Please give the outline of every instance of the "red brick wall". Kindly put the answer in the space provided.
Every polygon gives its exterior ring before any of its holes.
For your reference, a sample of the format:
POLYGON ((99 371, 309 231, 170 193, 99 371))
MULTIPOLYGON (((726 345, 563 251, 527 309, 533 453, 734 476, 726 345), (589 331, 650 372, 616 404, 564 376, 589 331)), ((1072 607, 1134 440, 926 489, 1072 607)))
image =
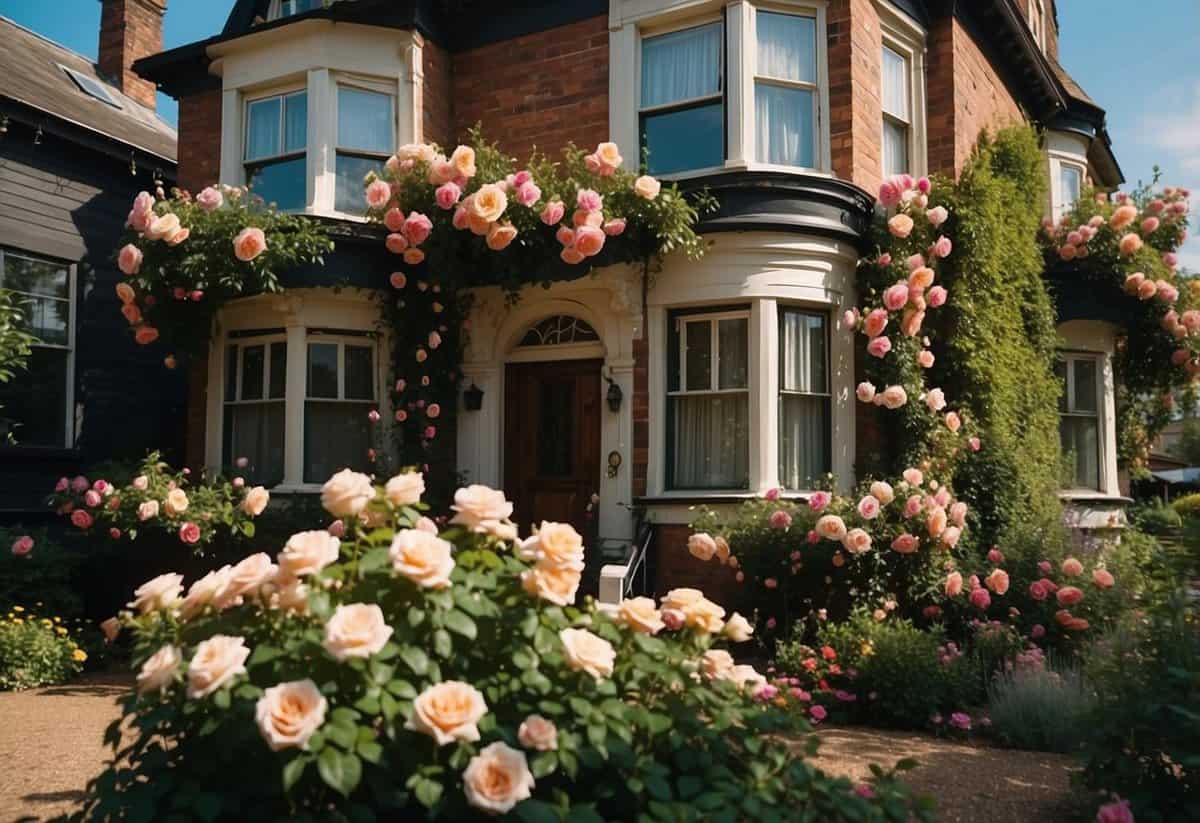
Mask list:
POLYGON ((841 178, 852 181, 869 191, 877 191, 882 175, 882 117, 880 79, 882 42, 878 15, 871 0, 839 0, 830 4, 827 17, 829 77, 831 158, 834 172, 841 178))
POLYGON ((454 129, 452 62, 451 55, 436 44, 426 40, 423 45, 422 56, 423 87, 422 92, 424 141, 437 143, 445 149, 453 148, 457 136, 454 129))
POLYGON ((459 136, 479 121, 490 138, 498 140, 504 150, 524 159, 535 146, 554 155, 569 142, 591 147, 608 135, 608 44, 607 17, 601 16, 473 50, 453 56, 454 129, 459 136))
POLYGON ((746 600, 745 589, 736 580, 736 572, 728 566, 723 566, 714 559, 707 562, 700 561, 688 552, 687 541, 692 532, 687 525, 661 525, 656 527, 653 548, 656 566, 655 573, 655 587, 657 594, 661 595, 674 588, 689 587, 703 591, 707 597, 722 606, 729 612, 741 607, 746 600))
POLYGON ((98 61, 100 72, 108 76, 124 93, 146 106, 155 108, 156 85, 134 74, 131 67, 136 60, 162 51, 163 45, 162 25, 167 0, 102 0, 101 21, 99 38, 98 61))
POLYGON ((214 89, 179 98, 178 149, 178 186, 194 193, 210 184, 219 182, 220 168, 222 97, 220 89, 214 89))

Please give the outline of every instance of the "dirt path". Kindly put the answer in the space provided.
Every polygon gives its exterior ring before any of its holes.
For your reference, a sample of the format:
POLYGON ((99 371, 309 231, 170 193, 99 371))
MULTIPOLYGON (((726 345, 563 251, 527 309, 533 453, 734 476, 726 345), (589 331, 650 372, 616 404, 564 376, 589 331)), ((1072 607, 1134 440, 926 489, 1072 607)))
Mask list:
MULTIPOLYGON (((917 734, 866 729, 826 727, 820 730, 821 748, 816 763, 827 771, 859 780, 868 776, 871 762, 889 767, 904 756, 917 759, 921 765, 905 777, 917 790, 937 799, 940 819, 948 822, 1001 823, 1067 819, 1071 794, 1068 781, 1075 762, 1067 756, 968 746, 917 734)), ((130 687, 130 678, 109 675, 74 684, 19 693, 0 693, 0 823, 43 819, 71 811, 83 797, 87 781, 101 771, 111 753, 102 743, 103 730, 118 714, 114 700, 130 687)))

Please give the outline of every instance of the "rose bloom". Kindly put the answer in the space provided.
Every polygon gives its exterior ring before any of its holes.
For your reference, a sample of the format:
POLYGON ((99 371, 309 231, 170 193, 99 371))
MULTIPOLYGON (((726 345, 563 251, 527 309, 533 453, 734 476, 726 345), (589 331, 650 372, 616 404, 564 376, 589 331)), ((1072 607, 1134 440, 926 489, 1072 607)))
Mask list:
POLYGON ((568 628, 561 631, 559 635, 563 645, 567 664, 572 670, 584 672, 599 680, 612 674, 615 658, 615 650, 609 642, 586 630, 568 628))
POLYGON ((1135 823, 1135 819, 1130 807, 1130 801, 1119 799, 1115 801, 1101 806, 1097 813, 1094 823, 1135 823))
POLYGON ((403 259, 405 263, 413 266, 420 264, 425 258, 425 254, 421 249, 415 248, 409 248, 403 252, 403 259))
POLYGON ((917 363, 923 368, 929 369, 934 365, 935 359, 933 353, 926 349, 918 353, 917 363))
POLYGON ((1041 581, 1039 580, 1031 583, 1028 590, 1031 598, 1036 601, 1043 601, 1047 598, 1049 593, 1041 581))
POLYGON ((1081 601, 1084 596, 1082 590, 1073 586, 1063 586, 1055 593, 1058 604, 1067 607, 1075 605, 1081 601))
POLYGON ((901 322, 901 330, 904 335, 910 337, 914 337, 919 333, 925 318, 925 311, 915 310, 910 308, 904 312, 901 322))
POLYGON ((490 815, 504 814, 512 810, 516 805, 530 797, 535 784, 524 753, 498 741, 491 744, 470 760, 463 774, 464 793, 470 805, 490 815))
POLYGON ((864 331, 868 337, 875 338, 881 335, 885 329, 889 319, 888 313, 885 309, 877 308, 868 313, 864 321, 864 331))
POLYGON ((182 657, 180 651, 176 646, 167 644, 163 646, 144 662, 136 678, 136 686, 138 693, 144 695, 154 691, 165 692, 176 680, 182 657))
POLYGON ((888 222, 888 231, 895 237, 902 239, 907 238, 911 232, 914 226, 912 218, 906 214, 900 213, 892 217, 888 222))
POLYGON ((451 507, 456 513, 450 522, 476 532, 489 532, 489 524, 506 521, 512 516, 513 504, 505 499, 504 493, 480 484, 473 484, 455 491, 454 503, 451 507))
POLYGON ((137 513, 139 521, 145 521, 153 518, 157 516, 159 512, 159 505, 157 501, 152 500, 141 503, 138 507, 137 513))
POLYGON ((383 222, 388 231, 393 234, 400 233, 404 225, 405 216, 401 210, 397 207, 392 207, 386 212, 383 222))
POLYGON ((996 594, 1002 596, 1009 590, 1009 575, 1004 571, 1000 569, 994 569, 985 580, 986 584, 989 589, 996 594))
POLYGON ((616 615, 617 621, 634 630, 646 634, 655 635, 665 627, 661 614, 657 608, 653 599, 646 597, 638 597, 623 600, 618 607, 616 615))
POLYGON ((839 542, 846 537, 847 531, 845 524, 841 517, 834 515, 824 515, 816 521, 814 528, 817 533, 823 538, 830 541, 839 542))
POLYGON ((323 530, 314 530, 292 534, 277 558, 281 572, 290 577, 298 577, 315 574, 325 567, 338 560, 340 540, 323 530))
POLYGON ((988 609, 991 603, 990 593, 984 588, 977 588, 972 591, 969 596, 969 600, 972 606, 982 611, 988 609))
POLYGON ((34 547, 34 541, 30 535, 22 535, 14 541, 11 548, 12 552, 15 556, 24 556, 29 554, 34 547))
POLYGON ((603 248, 606 236, 601 228, 584 225, 577 228, 574 237, 574 248, 586 257, 594 256, 600 252, 603 248))
POLYGON ((928 220, 932 226, 937 227, 941 226, 948 218, 948 212, 943 206, 938 206, 927 210, 926 215, 928 220))
POLYGON ((634 182, 633 187, 634 191, 638 196, 648 200, 653 200, 659 195, 661 188, 659 181, 649 175, 644 175, 637 178, 634 182))
POLYGON ((1112 588, 1115 584, 1115 579, 1113 575, 1105 569, 1098 568, 1093 571, 1093 584, 1102 589, 1107 589, 1112 588))
POLYGON ((735 612, 726 623, 722 634, 732 642, 737 643, 749 642, 753 634, 753 628, 747 619, 738 613, 735 612))
POLYGON ((322 506, 335 517, 357 517, 375 495, 375 488, 369 476, 348 469, 343 469, 331 477, 322 487, 321 496, 322 506))
MULTIPOLYGON (((951 522, 960 527, 964 526, 968 508, 966 503, 959 501, 953 503, 949 508, 949 515, 951 522)), ((995 562, 1003 562, 1001 561, 992 561, 995 562)))
POLYGON ((253 227, 244 228, 234 239, 233 243, 235 255, 238 259, 244 262, 250 262, 259 256, 267 247, 264 231, 259 228, 253 227))
POLYGON ((901 281, 888 288, 884 293, 883 297, 884 305, 891 311, 896 311, 904 307, 909 302, 909 287, 905 282, 901 281))
POLYGON ((261 734, 271 749, 276 752, 289 748, 304 748, 309 738, 324 722, 328 706, 328 702, 311 678, 300 681, 285 682, 266 689, 256 703, 255 718, 261 734))
POLYGON ((870 520, 876 518, 880 512, 881 504, 879 500, 872 495, 868 494, 859 501, 857 508, 859 515, 865 519, 870 520))
POLYGON ((149 326, 141 326, 135 330, 135 342, 140 345, 148 345, 156 341, 160 335, 156 328, 149 326))
POLYGON ((963 591, 963 578, 960 572, 955 571, 947 575, 944 585, 944 590, 947 597, 956 597, 963 591))
POLYGON ((376 179, 366 188, 365 197, 367 206, 371 209, 375 210, 384 208, 391 199, 391 186, 385 181, 376 179))
POLYGON ((388 480, 385 489, 385 496, 393 506, 410 506, 420 502, 422 496, 425 491, 425 484, 423 476, 420 472, 406 472, 397 475, 388 480))
POLYGON ((143 260, 143 254, 139 248, 132 244, 127 244, 120 251, 118 258, 118 266, 121 271, 128 276, 136 275, 139 271, 143 260))
POLYGON ((468 206, 468 215, 489 224, 499 219, 507 207, 507 195, 496 184, 485 184, 473 195, 468 206))
POLYGON ((869 534, 863 528, 855 528, 847 532, 842 542, 845 548, 852 553, 858 554, 866 551, 870 549, 872 544, 872 540, 869 534))
POLYGON ((468 146, 463 145, 459 145, 454 151, 449 159, 450 164, 452 165, 457 175, 469 179, 475 176, 476 172, 476 155, 474 149, 468 146))
POLYGON ((927 523, 928 534, 932 537, 937 537, 943 533, 947 526, 947 515, 943 508, 934 506, 930 512, 927 523))
MULTIPOLYGON (((903 407, 907 402, 907 394, 905 390, 902 386, 896 385, 887 387, 879 396, 884 407, 893 410, 903 407)), ((886 338, 877 338, 880 340, 886 340, 886 338)))
POLYGON ((1122 205, 1115 210, 1109 221, 1110 225, 1115 231, 1131 225, 1137 216, 1137 207, 1130 205, 1122 205))
POLYGON ((706 533, 695 533, 688 538, 687 546, 690 554, 703 562, 711 559, 716 552, 716 544, 714 539, 706 533))
POLYGON ((859 384, 856 389, 856 395, 859 401, 866 403, 872 403, 876 394, 876 389, 874 385, 869 382, 864 381, 859 384))
POLYGON ((129 607, 138 609, 143 614, 158 610, 167 608, 175 604, 182 589, 182 575, 174 573, 167 573, 156 577, 143 584, 134 591, 134 601, 127 604, 129 607))
POLYGON ((875 481, 870 486, 870 494, 878 500, 883 505, 889 505, 895 498, 894 491, 891 485, 882 481, 875 481))
POLYGON ((522 587, 529 595, 560 606, 566 606, 574 603, 582 577, 583 561, 557 565, 541 563, 521 574, 522 587))
POLYGON ((417 246, 423 243, 428 238, 432 231, 432 222, 426 215, 413 211, 405 218, 401 232, 412 246, 417 246))
POLYGON ((270 496, 268 491, 263 486, 255 486, 248 491, 245 498, 242 503, 242 508, 244 512, 252 517, 256 517, 262 514, 268 504, 270 496))
POLYGON ((387 625, 381 609, 377 604, 355 603, 339 606, 326 624, 323 646, 333 657, 342 662, 351 658, 367 658, 381 650, 393 633, 393 629, 387 625))
POLYGON ((1140 236, 1130 232, 1122 237, 1119 244, 1119 249, 1122 256, 1131 256, 1138 252, 1143 246, 1143 242, 1140 236))
POLYGON ((176 516, 186 512, 189 506, 189 500, 185 492, 182 489, 176 488, 169 491, 164 502, 163 507, 167 514, 172 516, 176 516))
POLYGON ((723 649, 709 649, 701 656, 700 669, 704 676, 711 680, 720 680, 733 679, 734 661, 729 652, 723 649))
POLYGON ((173 213, 168 213, 153 218, 150 223, 145 232, 146 237, 151 240, 165 240, 172 236, 181 229, 179 217, 173 213))
POLYGON ((928 391, 925 396, 925 401, 930 410, 936 412, 940 411, 945 408, 946 402, 943 390, 936 388, 928 391))
POLYGON ((564 204, 559 200, 553 200, 546 205, 540 214, 540 219, 545 225, 554 226, 561 222, 565 212, 564 204))
POLYGON ((262 586, 276 577, 278 569, 266 553, 260 552, 248 556, 237 563, 230 571, 228 583, 218 597, 218 607, 237 598, 257 592, 262 586))
POLYGON ((220 208, 223 203, 224 199, 220 190, 212 185, 204 189, 196 196, 195 201, 198 206, 205 212, 210 212, 220 208))
POLYGON ((728 543, 724 537, 718 535, 714 540, 716 547, 716 556, 723 565, 731 559, 731 549, 728 543))
POLYGON ((420 529, 406 529, 398 532, 391 543, 389 554, 395 571, 423 588, 442 589, 450 586, 450 574, 456 564, 453 558, 453 545, 435 535, 420 529))
POLYGON ((779 510, 772 513, 769 518, 769 524, 771 528, 778 530, 787 530, 792 524, 792 517, 787 511, 779 510))
POLYGON ((246 673, 245 662, 251 651, 244 644, 244 638, 217 634, 199 644, 187 670, 188 684, 187 695, 189 699, 198 699, 208 696, 230 682, 238 675, 246 673))
POLYGON ((1082 563, 1075 558, 1071 557, 1063 561, 1061 569, 1063 574, 1069 577, 1076 577, 1081 575, 1084 571, 1082 563))
POLYGON ((893 540, 891 547, 894 551, 903 554, 910 554, 915 552, 919 546, 919 539, 908 533, 903 533, 893 540))
POLYGON ((872 339, 868 345, 868 353, 877 358, 883 358, 891 351, 892 345, 890 339, 885 336, 880 336, 872 339))
POLYGON ((554 566, 572 565, 583 562, 584 558, 583 538, 570 524, 566 524, 543 521, 531 537, 521 542, 520 555, 525 560, 535 560, 540 564, 554 566))
POLYGON ((211 571, 192 583, 180 604, 179 611, 181 619, 186 621, 192 619, 221 597, 226 605, 232 605, 235 598, 223 598, 224 593, 229 586, 233 571, 231 566, 225 565, 219 569, 211 571))
POLYGON ((946 414, 945 419, 946 426, 951 432, 956 433, 961 429, 961 419, 957 413, 952 411, 946 414))
POLYGON ((201 534, 198 525, 192 522, 185 522, 180 527, 178 533, 181 541, 186 544, 194 544, 199 541, 201 534))
POLYGON ((670 609, 681 610, 685 607, 705 597, 700 590, 693 588, 682 587, 670 590, 660 601, 664 609, 670 609))
POLYGON ((723 620, 725 609, 703 597, 685 606, 682 610, 685 618, 685 625, 703 634, 715 634, 721 631, 724 625, 723 620))

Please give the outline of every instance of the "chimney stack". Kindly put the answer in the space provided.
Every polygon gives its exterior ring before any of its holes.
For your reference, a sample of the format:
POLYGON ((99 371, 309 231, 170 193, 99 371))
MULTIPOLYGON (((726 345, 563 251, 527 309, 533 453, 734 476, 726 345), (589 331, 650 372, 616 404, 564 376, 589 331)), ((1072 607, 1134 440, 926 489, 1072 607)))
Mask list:
POLYGON ((133 62, 163 50, 163 20, 168 0, 100 0, 102 7, 98 56, 98 67, 123 93, 153 110, 156 106, 156 85, 138 76, 132 69, 133 62))

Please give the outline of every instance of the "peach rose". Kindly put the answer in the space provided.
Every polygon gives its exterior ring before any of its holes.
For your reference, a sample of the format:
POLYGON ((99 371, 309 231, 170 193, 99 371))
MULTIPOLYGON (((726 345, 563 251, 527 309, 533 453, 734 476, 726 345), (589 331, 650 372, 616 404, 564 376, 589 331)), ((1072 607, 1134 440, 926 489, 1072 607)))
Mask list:
POLYGON ((308 604, 309 588, 297 578, 290 577, 277 573, 275 580, 265 589, 270 592, 268 600, 270 608, 301 614, 306 614, 308 610, 308 604))
POLYGON ((543 521, 532 536, 521 543, 519 553, 523 559, 536 561, 541 565, 555 567, 582 563, 584 559, 584 549, 582 536, 569 524, 555 523, 543 521))
POLYGON ((242 230, 233 240, 234 252, 237 259, 243 262, 251 262, 267 249, 265 234, 261 229, 256 227, 249 227, 242 230))
POLYGON ((406 723, 405 728, 431 736, 439 746, 458 741, 476 742, 480 737, 477 724, 488 711, 483 695, 468 683, 450 680, 433 685, 424 690, 414 701, 412 715, 406 723))
POLYGON ((623 160, 617 144, 613 142, 602 142, 597 147, 595 155, 602 165, 609 170, 614 170, 620 166, 623 160))
POLYGON ((1072 606, 1080 602, 1084 596, 1082 590, 1073 586, 1063 586, 1056 591, 1055 595, 1059 605, 1067 607, 1072 606))
POLYGON ((221 568, 211 571, 191 584, 180 606, 180 618, 186 621, 193 618, 199 614, 225 592, 232 576, 232 566, 226 565, 221 568))
POLYGON ((933 508, 930 512, 927 523, 928 534, 932 537, 937 537, 944 532, 948 524, 948 518, 945 510, 939 506, 933 508))
POLYGON ((494 525, 508 521, 513 511, 513 504, 506 500, 504 493, 479 484, 473 484, 455 491, 454 503, 451 507, 456 513, 450 522, 478 533, 487 533, 494 530, 494 525))
POLYGON ((876 387, 869 382, 865 381, 859 384, 856 388, 856 396, 859 401, 865 403, 872 403, 876 395, 876 387))
POLYGON ((558 633, 563 646, 567 664, 572 670, 584 672, 599 680, 612 675, 615 659, 615 650, 609 642, 584 629, 567 628, 558 633))
POLYGON ((994 569, 988 576, 985 582, 987 587, 996 594, 1002 596, 1008 591, 1010 583, 1008 574, 1004 571, 1000 569, 994 569))
POLYGON ((1136 218, 1138 213, 1137 208, 1132 205, 1122 205, 1115 210, 1109 221, 1110 226, 1115 230, 1121 229, 1131 225, 1136 218))
POLYGON ((847 532, 842 542, 845 548, 852 553, 857 554, 867 551, 872 547, 872 539, 868 533, 862 528, 855 528, 847 532))
POLYGON ((367 206, 371 209, 376 210, 384 208, 392 198, 391 187, 386 181, 377 179, 370 184, 366 189, 365 196, 367 206))
POLYGON ((847 528, 842 518, 836 515, 825 515, 817 520, 814 528, 818 535, 824 539, 836 542, 843 540, 847 534, 847 528))
POLYGON ((1093 571, 1092 577, 1094 585, 1102 589, 1111 589, 1115 584, 1115 579, 1113 575, 1105 569, 1098 568, 1093 571))
POLYGON ((250 649, 244 645, 244 638, 219 634, 211 637, 198 645, 187 670, 188 685, 187 696, 191 699, 201 699, 216 691, 239 675, 246 673, 245 662, 250 653, 250 649))
POLYGON ((176 603, 182 590, 182 575, 175 573, 166 573, 158 576, 146 582, 136 589, 134 593, 134 600, 126 605, 137 609, 143 614, 171 607, 176 603))
POLYGON ((581 575, 584 565, 581 561, 571 564, 552 565, 540 563, 532 569, 527 570, 520 575, 523 589, 530 595, 560 606, 566 606, 574 603, 581 580, 581 575))
POLYGON ((469 179, 475 176, 477 172, 476 165, 476 154, 473 148, 463 145, 459 145, 454 151, 449 159, 450 164, 452 165, 457 175, 469 179))
POLYGON ((637 178, 634 182, 633 187, 634 191, 638 196, 648 200, 653 200, 659 195, 661 188, 660 182, 651 176, 644 175, 637 178))
POLYGON ((637 597, 623 600, 617 609, 616 620, 626 626, 636 631, 647 634, 654 635, 663 629, 665 625, 653 599, 646 597, 637 597))
POLYGON ((904 387, 897 385, 887 387, 879 396, 882 398, 881 402, 884 407, 891 410, 899 409, 907 403, 907 394, 904 387))
POLYGON ((323 486, 321 493, 321 504, 333 517, 346 518, 357 517, 375 496, 375 489, 370 477, 346 468, 334 474, 323 486))
POLYGON ((132 244, 127 244, 120 251, 118 258, 118 266, 121 272, 128 276, 133 276, 137 274, 143 261, 143 254, 139 248, 132 244))
POLYGON ((141 503, 138 507, 137 513, 139 520, 144 522, 157 516, 159 512, 159 505, 157 501, 151 500, 141 503))
POLYGON ((323 530, 313 530, 292 534, 277 558, 281 573, 289 577, 299 577, 315 574, 339 559, 340 540, 323 530))
POLYGON ((136 325, 142 322, 143 316, 138 306, 132 303, 128 303, 121 306, 120 311, 123 316, 130 325, 136 325))
POLYGON ((227 585, 217 598, 218 607, 225 602, 257 592, 262 586, 276 577, 278 569, 265 552, 259 552, 246 557, 232 567, 227 585))
POLYGON ((719 535, 714 538, 716 547, 716 551, 715 555, 721 564, 727 563, 731 556, 731 548, 724 537, 719 535))
POLYGON ((912 535, 907 533, 903 533, 892 541, 891 548, 895 551, 902 554, 910 554, 915 552, 919 547, 919 539, 912 535))
POLYGON ((130 305, 136 300, 136 294, 133 288, 126 283, 116 283, 115 290, 116 294, 120 302, 124 305, 130 305))
POLYGON ((286 682, 266 689, 255 705, 255 719, 262 736, 273 751, 280 751, 287 748, 304 748, 309 738, 324 722, 329 703, 311 679, 306 680, 286 682))
POLYGON ((565 212, 565 206, 561 200, 553 200, 544 207, 540 215, 540 219, 545 225, 552 226, 556 225, 561 222, 565 212))
POLYGON ((557 751, 557 729, 554 723, 539 715, 529 715, 521 724, 518 730, 518 739, 523 747, 537 751, 557 751))
POLYGON ((469 804, 491 815, 505 814, 521 802, 529 798, 535 783, 524 753, 498 741, 486 747, 471 759, 463 773, 464 792, 469 804))
POLYGON ((956 597, 962 592, 964 580, 961 573, 955 571, 947 575, 944 585, 944 590, 947 597, 956 597))
POLYGON ((723 649, 709 649, 701 656, 700 665, 700 670, 707 679, 714 680, 724 680, 733 679, 734 661, 729 652, 723 649))
POLYGON ((169 491, 162 507, 169 516, 177 516, 187 511, 189 504, 189 500, 185 492, 182 489, 176 488, 169 491))
POLYGON ((393 506, 411 506, 419 503, 425 490, 425 483, 422 473, 413 471, 401 473, 388 480, 385 486, 385 496, 393 506))
POLYGON ((111 643, 115 641, 120 632, 121 628, 120 620, 116 617, 110 617, 99 624, 102 632, 105 638, 105 643, 111 643))
POLYGON ((242 508, 244 512, 252 517, 256 517, 262 514, 268 504, 270 497, 269 492, 262 486, 255 486, 248 491, 242 503, 242 508))
POLYGON ((741 643, 748 642, 752 637, 754 629, 747 619, 739 613, 735 612, 725 624, 722 634, 732 642, 737 643, 741 643))
POLYGON ((900 213, 892 217, 888 222, 888 228, 890 233, 895 237, 902 239, 907 238, 913 229, 913 219, 906 214, 900 213))
POLYGON ((574 248, 586 257, 594 256, 600 252, 603 248, 606 236, 602 229, 584 224, 576 229, 574 237, 574 248))
POLYGON ((1119 243, 1119 249, 1122 256, 1131 256, 1135 254, 1142 248, 1143 244, 1142 238, 1138 235, 1133 233, 1128 233, 1122 237, 1119 243))
POLYGON ((135 342, 140 345, 148 345, 156 341, 160 335, 156 328, 149 326, 141 326, 135 330, 135 342))
POLYGON ((694 533, 688 538, 687 546, 690 554, 700 560, 706 562, 712 559, 716 551, 716 544, 714 539, 706 533, 694 533))
POLYGON ((895 498, 894 490, 890 484, 882 481, 875 481, 870 486, 870 494, 876 498, 881 504, 886 506, 892 502, 895 498))
POLYGON ((450 586, 450 574, 455 566, 452 545, 436 535, 420 529, 406 529, 398 532, 393 539, 389 553, 395 571, 423 588, 442 589, 450 586))
POLYGON ((377 604, 355 603, 339 605, 326 624, 323 646, 336 660, 343 661, 352 658, 367 658, 381 650, 393 633, 393 629, 387 625, 381 609, 377 604))
POLYGON ((875 338, 881 335, 886 328, 889 318, 888 312, 885 309, 877 308, 868 313, 864 321, 864 331, 868 337, 875 338))
POLYGON ((494 223, 489 227, 486 239, 486 243, 489 249, 496 251, 502 251, 510 245, 517 235, 517 229, 510 223, 494 223))
POLYGON ((507 194, 495 184, 485 184, 472 196, 467 204, 469 216, 490 225, 501 217, 507 206, 507 194))
POLYGON ((664 609, 682 610, 687 606, 703 598, 703 593, 698 589, 682 587, 670 590, 661 600, 661 604, 664 609))
POLYGON ((136 686, 138 693, 144 695, 154 691, 164 692, 175 683, 182 658, 180 651, 176 646, 168 644, 163 646, 144 662, 136 678, 136 686))
POLYGON ((172 212, 153 218, 146 230, 145 234, 148 239, 153 240, 166 240, 180 230, 180 218, 172 212))
POLYGON ((724 608, 703 597, 690 603, 682 609, 685 620, 685 625, 703 634, 715 634, 720 632, 724 625, 723 618, 725 614, 724 608))

